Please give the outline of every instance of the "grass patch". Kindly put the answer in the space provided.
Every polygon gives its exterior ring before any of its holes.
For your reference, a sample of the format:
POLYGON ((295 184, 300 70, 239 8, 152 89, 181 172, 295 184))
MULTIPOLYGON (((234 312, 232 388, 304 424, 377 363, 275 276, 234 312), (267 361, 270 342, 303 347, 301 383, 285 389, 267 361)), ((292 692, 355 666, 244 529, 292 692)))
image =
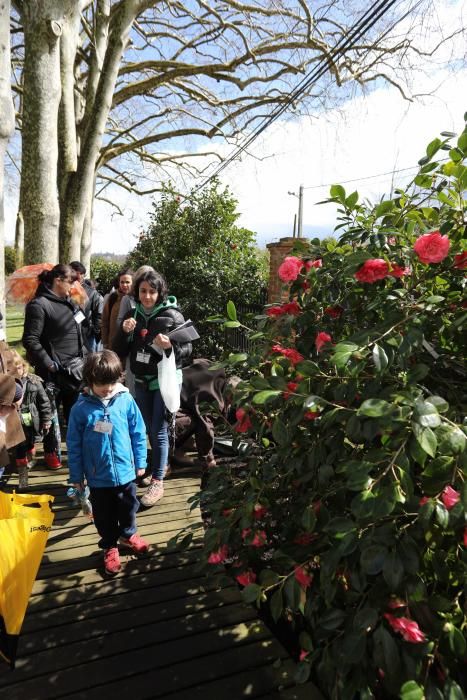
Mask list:
POLYGON ((6 331, 7 341, 10 347, 14 348, 23 355, 23 348, 21 342, 23 332, 24 320, 24 305, 8 305, 6 309, 6 331))

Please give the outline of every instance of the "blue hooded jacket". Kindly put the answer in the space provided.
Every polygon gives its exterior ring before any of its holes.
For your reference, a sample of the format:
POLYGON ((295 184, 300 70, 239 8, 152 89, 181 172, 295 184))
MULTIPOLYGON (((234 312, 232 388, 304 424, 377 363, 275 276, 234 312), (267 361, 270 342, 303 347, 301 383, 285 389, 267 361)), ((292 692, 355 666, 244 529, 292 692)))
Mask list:
POLYGON ((81 483, 85 478, 89 487, 113 487, 131 482, 136 478, 136 470, 147 468, 146 428, 140 411, 126 387, 118 383, 115 392, 106 406, 97 396, 82 393, 71 410, 67 434, 68 461, 71 483, 81 483), (98 432, 94 429, 97 421, 106 421, 112 423, 112 433, 98 432))

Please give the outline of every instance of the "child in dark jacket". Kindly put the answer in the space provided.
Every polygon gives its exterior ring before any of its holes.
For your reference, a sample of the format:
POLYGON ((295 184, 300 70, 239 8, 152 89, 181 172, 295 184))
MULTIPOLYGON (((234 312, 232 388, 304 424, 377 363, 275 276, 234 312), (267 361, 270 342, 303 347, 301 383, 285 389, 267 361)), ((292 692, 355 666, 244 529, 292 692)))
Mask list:
POLYGON ((148 544, 137 534, 136 515, 139 505, 136 495, 135 477, 145 474, 147 454, 145 425, 141 414, 128 389, 121 384, 122 367, 118 356, 109 349, 88 355, 83 370, 85 389, 71 410, 67 434, 68 459, 71 483, 77 488, 83 489, 85 479, 89 487, 95 525, 100 536, 99 547, 104 550, 104 567, 107 574, 113 575, 122 570, 117 543, 137 553, 148 552, 148 544))
POLYGON ((33 464, 35 453, 35 442, 41 439, 42 434, 50 430, 52 419, 52 408, 41 378, 31 372, 29 364, 21 357, 17 351, 13 350, 12 354, 17 373, 23 383, 23 395, 19 410, 21 422, 26 440, 15 447, 15 457, 19 480, 18 485, 20 489, 28 487, 28 470, 33 464))

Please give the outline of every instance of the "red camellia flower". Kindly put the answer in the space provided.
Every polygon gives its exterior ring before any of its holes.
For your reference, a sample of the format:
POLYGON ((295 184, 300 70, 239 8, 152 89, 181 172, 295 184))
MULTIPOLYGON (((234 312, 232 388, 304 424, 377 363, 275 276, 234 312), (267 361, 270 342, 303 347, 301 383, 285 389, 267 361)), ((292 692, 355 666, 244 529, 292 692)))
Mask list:
POLYGON ((296 544, 300 545, 305 546, 309 544, 316 539, 317 539, 318 535, 316 533, 304 532, 299 534, 294 538, 293 542, 296 544))
POLYGON ((270 317, 276 317, 281 316, 285 313, 282 307, 283 306, 273 306, 266 309, 266 315, 270 317))
POLYGON ((410 274, 410 268, 406 267, 402 267, 396 264, 393 264, 389 272, 389 275, 398 278, 405 276, 410 274))
POLYGON ((302 260, 294 256, 287 256, 284 260, 278 269, 278 275, 280 279, 284 282, 292 282, 296 280, 299 275, 302 268, 303 264, 302 260))
POLYGON ((235 577, 238 583, 243 586, 246 586, 255 582, 257 577, 255 573, 251 570, 247 570, 236 576, 235 577))
POLYGON ((229 509, 223 509, 222 512, 222 516, 227 518, 228 517, 232 514, 233 510, 232 508, 227 508, 229 509))
POLYGON ((295 392, 298 386, 298 382, 289 381, 287 384, 287 391, 282 392, 282 396, 286 399, 290 398, 290 395, 295 392))
POLYGON ((421 507, 427 503, 428 503, 430 499, 426 496, 423 496, 419 501, 419 506, 421 507))
POLYGON ((321 351, 326 344, 332 342, 332 337, 328 334, 324 332, 318 332, 318 333, 315 339, 315 345, 318 353, 321 352, 321 351))
POLYGON ((365 261, 358 271, 354 275, 359 282, 369 283, 371 284, 383 279, 389 275, 389 265, 384 259, 371 259, 366 261, 365 261))
POLYGON ((253 517, 258 520, 263 518, 268 512, 268 508, 258 503, 256 503, 253 509, 253 517))
POLYGON ((337 305, 338 306, 333 306, 327 307, 324 309, 324 313, 333 319, 339 318, 342 314, 343 313, 343 309, 341 306, 337 305))
POLYGON ((460 500, 460 494, 454 489, 450 486, 446 486, 441 495, 441 499, 443 503, 448 510, 452 509, 460 500))
POLYGON ((148 333, 148 329, 146 328, 142 328, 140 331, 140 336, 143 338, 145 338, 148 333))
POLYGON ((318 259, 313 261, 308 261, 305 263, 305 267, 308 272, 311 268, 321 268, 322 266, 322 259, 318 259))
POLYGON ((208 559, 208 563, 212 564, 216 564, 224 562, 228 555, 228 549, 227 545, 222 545, 219 549, 211 553, 208 559))
POLYGON ((300 652, 299 659, 299 661, 304 661, 309 654, 311 652, 302 649, 300 652))
POLYGON ((313 579, 313 575, 308 573, 300 566, 296 566, 294 570, 294 574, 295 578, 300 585, 305 589, 310 586, 313 579))
POLYGON ((271 347, 272 352, 280 354, 287 358, 293 365, 297 364, 305 358, 298 351, 292 348, 283 348, 280 344, 276 344, 271 347))
POLYGON ((439 231, 429 233, 424 234, 418 238, 413 247, 414 250, 420 261, 425 264, 434 263, 439 263, 447 257, 450 247, 449 237, 441 235, 439 231))
POLYGON ((250 418, 245 410, 241 408, 236 410, 236 415, 237 423, 234 428, 236 432, 241 433, 249 432, 248 431, 252 426, 250 418))
MULTIPOLYGON (((259 530, 254 533, 254 535, 252 540, 249 544, 254 547, 263 547, 266 543, 267 536, 264 530, 259 530)), ((243 540, 247 539, 251 533, 251 528, 246 528, 242 530, 241 535, 243 540)))
POLYGON ((309 410, 304 413, 304 419, 307 420, 314 420, 320 416, 320 413, 316 411, 313 411, 309 410))
POLYGON ((405 617, 397 617, 385 612, 384 616, 394 631, 400 633, 405 641, 412 643, 417 643, 426 641, 426 638, 416 622, 405 617))
POLYGON ((454 256, 454 261, 453 266, 454 268, 462 270, 467 268, 467 251, 463 251, 463 252, 454 256))
POLYGON ((282 305, 282 309, 283 313, 290 315, 297 316, 301 313, 301 308, 295 300, 293 301, 282 305))

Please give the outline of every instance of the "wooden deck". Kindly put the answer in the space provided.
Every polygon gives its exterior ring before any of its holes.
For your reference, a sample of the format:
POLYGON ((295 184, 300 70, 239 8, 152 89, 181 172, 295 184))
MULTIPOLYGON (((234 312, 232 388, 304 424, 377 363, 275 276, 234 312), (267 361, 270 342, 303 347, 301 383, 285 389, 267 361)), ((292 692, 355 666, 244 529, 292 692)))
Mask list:
MULTIPOLYGON (((186 524, 200 518, 199 512, 190 513, 186 500, 198 489, 199 481, 195 474, 180 472, 166 482, 165 496, 159 505, 138 514, 138 530, 151 544, 151 554, 146 559, 122 556, 123 572, 114 579, 105 578, 102 568, 102 554, 97 547, 98 537, 93 525, 71 506, 66 494, 67 469, 54 472, 35 468, 30 475, 30 491, 55 495, 55 521, 33 591, 21 634, 16 670, 12 671, 0 662, 0 696, 6 700, 99 699, 129 697, 133 700, 170 697, 176 700, 234 700, 238 698, 270 698, 274 700, 312 700, 318 696, 311 685, 294 687, 292 676, 295 664, 257 616, 253 608, 242 603, 238 588, 234 583, 218 589, 195 568, 200 552, 199 540, 184 552, 167 550, 166 542, 186 524)), ((9 485, 15 487, 18 480, 12 475, 9 485)))

